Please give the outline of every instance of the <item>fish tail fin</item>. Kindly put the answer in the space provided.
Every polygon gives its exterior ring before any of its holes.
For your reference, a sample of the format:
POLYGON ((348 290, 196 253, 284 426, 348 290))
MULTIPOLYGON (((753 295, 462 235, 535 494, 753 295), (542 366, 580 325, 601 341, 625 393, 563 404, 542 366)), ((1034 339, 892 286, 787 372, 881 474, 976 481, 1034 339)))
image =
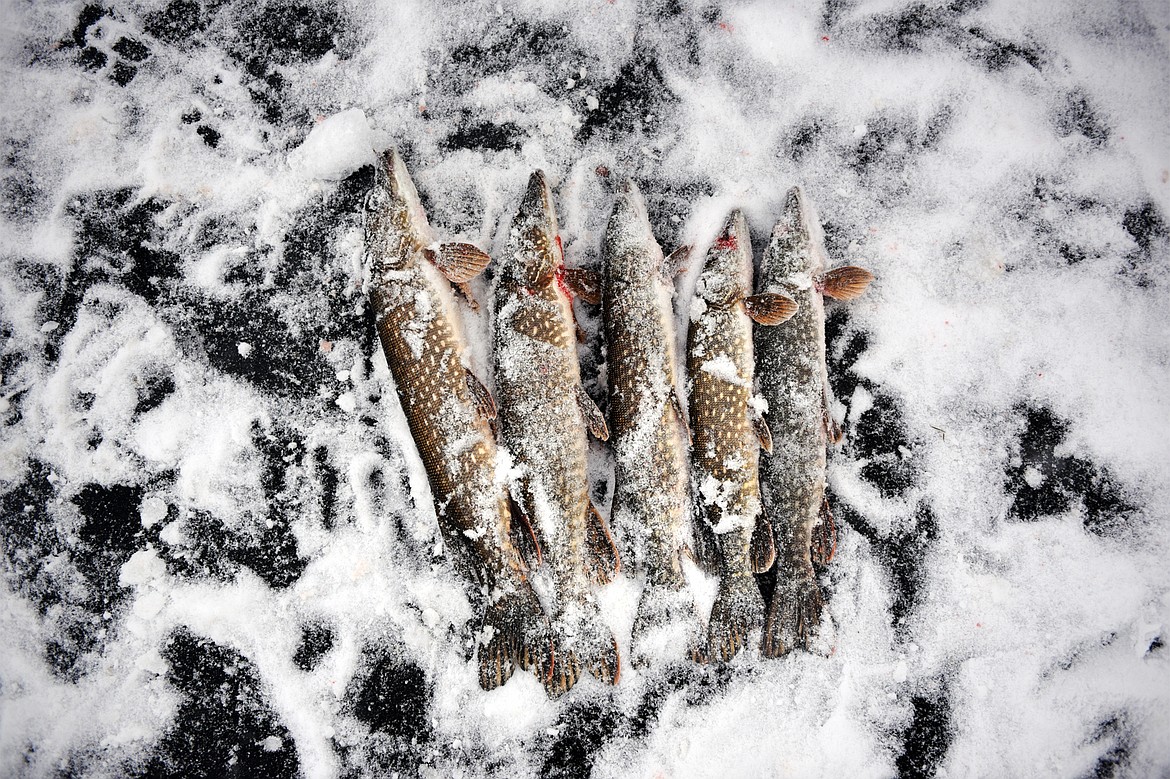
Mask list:
POLYGON ((639 600, 633 625, 631 643, 631 662, 636 667, 644 667, 655 659, 672 660, 693 656, 701 638, 701 623, 690 592, 683 581, 677 587, 666 584, 647 584, 639 600))
POLYGON ((489 638, 479 651, 479 671, 481 688, 490 690, 505 684, 517 668, 524 670, 534 670, 540 679, 547 679, 553 664, 553 648, 548 624, 539 601, 526 581, 522 586, 497 597, 487 608, 484 618, 484 626, 491 629, 489 638))
POLYGON ((824 614, 824 597, 811 569, 786 578, 783 571, 779 575, 765 622, 762 647, 763 654, 767 657, 780 657, 797 648, 812 650, 821 631, 824 614))
POLYGON ((750 575, 725 574, 721 579, 708 626, 707 656, 710 660, 728 662, 746 645, 751 631, 760 629, 764 616, 764 603, 755 579, 750 575))
POLYGON ((551 697, 557 697, 571 689, 586 671, 604 683, 614 685, 619 682, 621 674, 621 659, 618 644, 609 627, 605 624, 595 603, 581 603, 563 613, 557 623, 557 637, 554 666, 546 681, 546 689, 551 697))

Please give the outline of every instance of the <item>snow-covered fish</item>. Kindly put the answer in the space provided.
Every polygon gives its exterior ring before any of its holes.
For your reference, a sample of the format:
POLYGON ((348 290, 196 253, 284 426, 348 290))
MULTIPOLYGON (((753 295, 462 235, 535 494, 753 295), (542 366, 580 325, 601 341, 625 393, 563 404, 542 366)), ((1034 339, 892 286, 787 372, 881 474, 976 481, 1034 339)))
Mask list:
POLYGON ((765 607, 753 574, 769 570, 775 555, 771 529, 761 512, 758 476, 759 447, 770 449, 771 444, 753 396, 754 363, 751 322, 774 326, 792 315, 795 305, 789 297, 778 294, 751 295, 753 268, 749 233, 744 215, 738 209, 730 214, 721 232, 709 250, 697 286, 691 309, 687 361, 693 441, 692 458, 695 512, 715 536, 714 548, 700 553, 705 557, 714 552, 720 583, 708 625, 707 658, 727 661, 745 646, 749 634, 762 626, 765 607))
POLYGON ((641 194, 633 181, 627 181, 617 198, 604 238, 603 319, 607 348, 609 415, 615 464, 615 483, 611 514, 615 528, 638 537, 639 569, 645 571, 646 585, 640 599, 633 628, 632 650, 635 661, 646 659, 651 644, 684 644, 698 632, 699 622, 679 559, 689 540, 687 448, 688 433, 675 381, 675 329, 672 309, 673 275, 652 233, 641 194))
POLYGON ((761 461, 761 478, 765 511, 773 526, 778 559, 776 586, 765 624, 762 649, 766 656, 780 656, 797 647, 808 648, 820 631, 824 602, 811 561, 827 563, 835 549, 835 533, 824 495, 827 442, 839 442, 841 433, 830 415, 830 395, 826 365, 824 296, 846 301, 859 296, 874 276, 866 270, 850 266, 826 270, 827 260, 820 224, 810 203, 798 187, 789 191, 783 214, 775 227, 760 266, 759 287, 788 295, 799 303, 795 315, 781 327, 759 329, 755 334, 759 387, 769 407, 765 417, 776 448, 761 461))
POLYGON ((587 472, 588 433, 604 440, 609 436, 603 416, 582 386, 577 355, 576 326, 572 310, 572 287, 582 288, 578 274, 566 273, 551 192, 542 171, 536 171, 531 177, 497 270, 495 290, 495 383, 498 396, 501 441, 513 457, 518 474, 513 489, 517 516, 523 517, 543 559, 550 565, 558 603, 554 617, 555 663, 548 690, 555 695, 572 688, 585 668, 604 682, 616 683, 621 672, 617 645, 591 591, 591 581, 608 582, 620 565, 609 529, 589 498, 587 472))
POLYGON ((551 667, 551 647, 548 623, 511 536, 511 516, 505 487, 495 479, 497 450, 490 423, 496 412, 490 394, 464 365, 465 349, 450 285, 466 281, 484 269, 490 258, 471 244, 437 245, 411 179, 397 151, 392 149, 382 157, 366 207, 366 248, 370 271, 369 293, 382 346, 403 408, 429 480, 445 544, 464 573, 486 587, 490 595, 483 619, 487 641, 479 650, 480 684, 487 690, 503 684, 518 666, 546 673, 551 667))

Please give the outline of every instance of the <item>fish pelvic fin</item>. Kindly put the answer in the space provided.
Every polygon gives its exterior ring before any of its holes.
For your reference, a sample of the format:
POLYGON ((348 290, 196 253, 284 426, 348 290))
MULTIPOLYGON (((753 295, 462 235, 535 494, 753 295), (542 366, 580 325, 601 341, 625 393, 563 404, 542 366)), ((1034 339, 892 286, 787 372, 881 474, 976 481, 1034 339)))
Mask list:
POLYGON ((509 495, 509 505, 512 522, 510 527, 513 542, 530 569, 538 567, 543 563, 543 557, 542 548, 531 519, 519 502, 509 495))
POLYGON ((823 568, 829 565, 835 555, 837 544, 837 530, 835 521, 827 498, 824 497, 820 511, 820 522, 813 529, 810 553, 812 562, 818 567, 823 568))
POLYGON ((773 439, 766 420, 763 414, 752 408, 749 412, 750 421, 760 446, 766 453, 771 454, 773 447, 773 439))
POLYGON ((595 603, 573 605, 571 616, 563 615, 557 621, 555 630, 556 638, 555 663, 545 684, 546 690, 550 697, 556 698, 570 690, 586 671, 605 684, 616 685, 621 678, 621 657, 617 642, 611 631, 601 618, 595 603))
POLYGON ((490 628, 490 638, 478 651, 480 686, 486 690, 491 690, 503 685, 517 669, 532 670, 543 680, 549 679, 554 661, 551 631, 536 594, 526 581, 515 589, 499 596, 487 607, 483 621, 485 629, 490 628))
POLYGON ((708 625, 706 658, 713 662, 727 662, 748 645, 752 632, 759 630, 764 620, 764 602, 754 578, 749 575, 730 575, 725 573, 721 580, 708 625))
POLYGON ((497 420, 497 404, 490 391, 469 369, 465 369, 465 381, 478 413, 489 423, 493 436, 498 435, 497 420))
POLYGON ((844 301, 852 300, 860 296, 875 277, 871 272, 856 266, 842 266, 828 271, 816 278, 816 288, 826 296, 835 300, 844 301))
POLYGON ((771 524, 762 511, 757 515, 751 539, 750 550, 750 556, 753 573, 759 574, 769 571, 776 560, 776 547, 771 524))
POLYGON ((608 440, 609 434, 609 429, 603 414, 596 404, 582 386, 578 385, 576 391, 576 401, 589 431, 593 436, 602 441, 608 440))
POLYGON ((783 571, 778 578, 764 626, 762 652, 767 657, 780 657, 796 649, 813 650, 821 630, 825 604, 822 592, 810 567, 791 578, 785 578, 783 571))
POLYGON ((596 583, 602 585, 609 583, 621 569, 620 556, 611 532, 606 522, 595 506, 590 502, 586 510, 587 571, 596 583))

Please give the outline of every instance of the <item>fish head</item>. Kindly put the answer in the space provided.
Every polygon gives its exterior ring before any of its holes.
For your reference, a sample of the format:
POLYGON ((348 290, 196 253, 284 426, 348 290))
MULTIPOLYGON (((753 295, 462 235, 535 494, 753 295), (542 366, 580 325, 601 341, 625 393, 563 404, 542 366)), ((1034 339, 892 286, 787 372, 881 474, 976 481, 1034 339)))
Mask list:
POLYGON ((404 246, 415 250, 430 243, 432 238, 430 226, 413 181, 397 149, 392 147, 381 156, 376 167, 374 184, 367 196, 365 206, 365 223, 368 245, 377 248, 381 242, 383 251, 379 252, 379 261, 390 267, 402 267, 410 258, 410 252, 400 250, 404 246))
POLYGON ((808 288, 814 278, 825 270, 827 262, 823 231, 816 211, 810 200, 800 187, 794 187, 788 192, 782 214, 774 229, 768 246, 760 263, 761 287, 777 288, 792 293, 808 288))
POLYGON ((552 193, 544 173, 538 169, 531 175, 518 212, 513 222, 507 248, 500 262, 498 270, 501 279, 529 290, 542 288, 554 280, 557 271, 563 264, 563 251, 559 235, 552 193))
POLYGON ((696 294, 703 299, 708 306, 727 307, 749 295, 751 290, 752 264, 750 240, 746 219, 741 210, 736 209, 728 217, 721 231, 708 251, 704 265, 696 286, 696 294))
POLYGON ((652 233, 644 200, 637 185, 630 179, 626 179, 616 198, 612 214, 605 231, 604 246, 606 275, 612 281, 639 282, 663 272, 663 254, 652 233))

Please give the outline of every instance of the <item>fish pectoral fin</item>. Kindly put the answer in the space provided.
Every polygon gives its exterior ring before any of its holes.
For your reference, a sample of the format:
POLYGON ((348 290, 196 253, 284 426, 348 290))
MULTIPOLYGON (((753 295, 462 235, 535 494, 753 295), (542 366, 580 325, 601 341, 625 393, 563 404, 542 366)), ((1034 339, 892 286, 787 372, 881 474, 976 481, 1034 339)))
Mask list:
POLYGON ((620 556, 608 525, 595 506, 590 502, 586 510, 586 537, 588 552, 586 564, 587 571, 598 584, 608 584, 621 569, 620 556))
POLYGON ((845 301, 852 300, 860 296, 875 277, 871 272, 856 266, 842 266, 828 271, 817 277, 815 285, 822 294, 835 300, 845 301))
POLYGON ((562 272, 562 277, 566 285, 573 295, 591 305, 600 304, 602 295, 600 274, 595 270, 579 268, 565 268, 562 272))
POLYGON ((769 570, 775 562, 776 556, 776 550, 775 541, 771 524, 762 510, 757 516, 751 539, 750 554, 753 573, 763 573, 769 570))
POLYGON ((530 570, 541 566, 543 561, 542 547, 534 528, 531 519, 519 502, 509 495, 509 503, 511 516, 513 520, 510 527, 512 540, 519 551, 523 560, 527 563, 530 570))
POLYGON ((470 369, 465 369, 465 381, 478 413, 488 422, 494 436, 497 431, 497 405, 490 391, 475 375, 470 369))
POLYGON ((837 544, 837 530, 834 518, 827 498, 824 497, 820 511, 820 522, 813 530, 811 548, 811 559, 813 563, 822 568, 828 565, 835 555, 837 544))
POLYGON ((694 246, 690 244, 685 244, 678 247, 663 259, 662 274, 665 280, 672 283, 676 277, 685 272, 694 246))
POLYGON ((773 441, 771 433, 763 414, 751 408, 749 415, 754 432, 759 442, 760 447, 767 453, 771 454, 773 447, 773 441))
POLYGON ((608 440, 609 432, 607 424, 603 414, 596 404, 586 392, 582 386, 578 385, 576 391, 576 399, 578 406, 591 434, 602 442, 608 440))
POLYGON ((792 317, 798 309, 798 304, 791 297, 778 293, 761 293, 744 298, 746 311, 753 321, 762 325, 777 325, 792 317))
POLYGON ((426 247, 423 251, 425 257, 450 281, 454 283, 467 282, 481 273, 490 262, 490 255, 472 244, 461 242, 440 243, 437 247, 426 247))
POLYGON ((683 411, 681 401, 676 387, 672 387, 670 393, 670 404, 674 411, 689 443, 693 443, 693 435, 687 418, 683 411))

